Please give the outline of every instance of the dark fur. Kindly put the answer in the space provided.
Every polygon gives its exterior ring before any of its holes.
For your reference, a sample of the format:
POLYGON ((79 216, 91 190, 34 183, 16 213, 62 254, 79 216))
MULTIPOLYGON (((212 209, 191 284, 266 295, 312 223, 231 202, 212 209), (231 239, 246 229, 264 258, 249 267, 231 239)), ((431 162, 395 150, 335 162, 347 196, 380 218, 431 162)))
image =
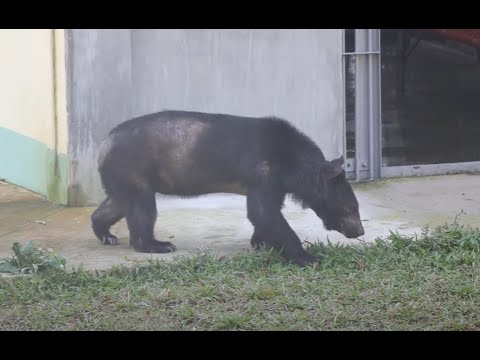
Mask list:
POLYGON ((162 253, 176 250, 172 243, 155 240, 153 230, 156 218, 155 193, 183 196, 196 196, 209 193, 226 192, 247 195, 247 217, 255 228, 251 243, 255 248, 261 244, 281 250, 284 258, 304 266, 317 260, 305 252, 299 239, 282 215, 281 210, 286 194, 290 194, 306 208, 311 208, 322 219, 326 229, 339 231, 348 237, 357 237, 364 233, 359 216, 357 200, 342 170, 343 157, 330 162, 326 160, 321 150, 306 136, 285 121, 277 118, 261 118, 179 111, 165 111, 133 119, 120 124, 111 131, 101 147, 99 159, 99 171, 107 198, 92 215, 92 227, 97 237, 105 244, 115 244, 117 240, 109 231, 110 227, 125 216, 130 230, 130 242, 137 251, 162 253))

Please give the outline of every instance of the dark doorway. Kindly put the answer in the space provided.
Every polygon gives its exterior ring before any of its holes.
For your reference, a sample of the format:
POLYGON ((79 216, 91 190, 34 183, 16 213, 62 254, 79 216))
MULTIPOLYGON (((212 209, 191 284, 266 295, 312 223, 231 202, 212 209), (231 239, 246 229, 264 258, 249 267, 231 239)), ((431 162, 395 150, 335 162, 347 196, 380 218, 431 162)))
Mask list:
POLYGON ((393 29, 381 29, 382 154, 383 166, 393 166, 480 161, 480 66, 479 53, 474 43, 453 39, 440 31, 393 29))

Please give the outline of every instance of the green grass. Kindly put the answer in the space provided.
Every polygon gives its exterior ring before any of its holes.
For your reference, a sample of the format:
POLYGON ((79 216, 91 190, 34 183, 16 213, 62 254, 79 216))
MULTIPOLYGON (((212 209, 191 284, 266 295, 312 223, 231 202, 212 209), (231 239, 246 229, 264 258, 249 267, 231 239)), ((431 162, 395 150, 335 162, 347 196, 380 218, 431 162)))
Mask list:
POLYGON ((307 250, 322 257, 322 264, 316 267, 302 268, 285 264, 277 254, 266 251, 241 254, 233 257, 219 258, 210 253, 202 253, 190 258, 180 258, 173 262, 152 262, 149 266, 132 269, 117 267, 102 273, 91 272, 80 269, 72 273, 56 269, 49 269, 26 276, 0 279, 0 329, 7 330, 476 330, 480 329, 480 229, 469 228, 456 223, 431 230, 426 230, 416 238, 393 234, 370 245, 344 246, 329 244, 314 244, 307 250))

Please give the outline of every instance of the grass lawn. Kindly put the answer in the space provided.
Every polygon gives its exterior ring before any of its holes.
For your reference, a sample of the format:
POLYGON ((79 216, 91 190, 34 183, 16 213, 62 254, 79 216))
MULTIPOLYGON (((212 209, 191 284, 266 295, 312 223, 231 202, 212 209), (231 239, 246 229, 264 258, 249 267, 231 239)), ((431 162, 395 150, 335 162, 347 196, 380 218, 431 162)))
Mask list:
POLYGON ((181 258, 172 262, 152 262, 148 266, 131 269, 119 267, 100 273, 78 270, 69 274, 57 266, 25 276, 0 279, 0 330, 476 330, 480 329, 480 231, 455 223, 431 230, 426 229, 414 239, 396 234, 368 245, 342 246, 330 244, 311 245, 308 251, 324 258, 318 267, 301 268, 284 263, 277 254, 266 251, 245 253, 233 257, 219 258, 210 253, 202 253, 190 258, 181 258))

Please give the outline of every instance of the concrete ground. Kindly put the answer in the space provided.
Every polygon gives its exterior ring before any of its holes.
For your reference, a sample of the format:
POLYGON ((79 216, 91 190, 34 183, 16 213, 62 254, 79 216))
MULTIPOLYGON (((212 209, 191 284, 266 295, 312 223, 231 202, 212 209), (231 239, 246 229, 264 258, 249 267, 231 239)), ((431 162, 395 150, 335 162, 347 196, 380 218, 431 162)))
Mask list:
MULTIPOLYGON (((82 266, 91 269, 104 269, 116 264, 127 264, 134 260, 144 260, 151 257, 170 259, 178 255, 185 255, 208 248, 222 255, 231 254, 250 249, 249 240, 253 230, 246 216, 246 197, 223 194, 213 195, 192 199, 184 199, 157 197, 158 219, 156 225, 157 239, 172 241, 177 247, 177 252, 169 254, 140 254, 129 248, 127 227, 124 220, 112 227, 112 233, 119 237, 119 246, 103 246, 94 236, 91 230, 89 217, 94 208, 68 208, 51 204, 41 197, 26 190, 0 181, 0 258, 10 256, 12 243, 16 241, 23 243, 31 239, 36 245, 52 248, 67 259, 67 268, 82 266)), ((450 222, 463 210, 466 214, 460 218, 463 223, 480 227, 480 175, 448 175, 444 176, 393 179, 354 184, 366 233, 361 239, 371 241, 380 236, 388 235, 390 230, 406 234, 418 233, 424 225, 434 226, 450 222)), ((329 240, 347 243, 359 243, 356 239, 350 240, 335 232, 325 232, 322 223, 311 210, 303 210, 288 199, 283 213, 301 239, 312 242, 329 240)))

